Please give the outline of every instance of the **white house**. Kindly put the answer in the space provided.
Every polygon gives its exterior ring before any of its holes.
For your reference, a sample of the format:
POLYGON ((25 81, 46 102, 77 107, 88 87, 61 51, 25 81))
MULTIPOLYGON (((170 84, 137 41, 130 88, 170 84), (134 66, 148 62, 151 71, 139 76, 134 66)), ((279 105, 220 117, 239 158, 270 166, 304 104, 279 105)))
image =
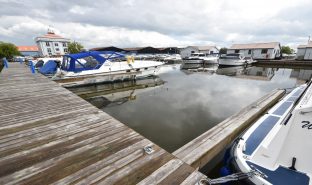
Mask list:
POLYGON ((189 47, 181 48, 180 50, 180 54, 182 58, 188 57, 189 56, 193 53, 202 53, 215 54, 219 53, 219 49, 215 46, 187 46, 189 47))
POLYGON ((70 39, 64 38, 60 36, 55 34, 52 30, 48 30, 47 34, 35 38, 39 51, 39 55, 44 56, 56 56, 63 55, 68 53, 68 45, 70 41, 70 39))
POLYGON ((227 51, 227 54, 236 53, 242 53, 247 57, 251 57, 254 59, 273 59, 280 58, 281 56, 281 46, 279 42, 270 42, 268 43, 260 43, 240 44, 235 44, 230 47, 227 51))
POLYGON ((297 49, 296 59, 299 60, 312 60, 312 41, 309 41, 307 45, 299 45, 297 49))

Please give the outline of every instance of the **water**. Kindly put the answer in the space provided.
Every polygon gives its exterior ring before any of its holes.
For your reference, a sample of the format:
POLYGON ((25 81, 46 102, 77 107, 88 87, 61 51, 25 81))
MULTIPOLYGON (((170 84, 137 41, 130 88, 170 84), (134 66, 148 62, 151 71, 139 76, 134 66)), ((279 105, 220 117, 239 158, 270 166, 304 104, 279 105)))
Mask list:
POLYGON ((152 78, 130 82, 111 84, 106 84, 88 87, 72 89, 71 90, 101 109, 127 125, 144 136, 168 151, 172 152, 214 126, 218 123, 245 107, 276 88, 292 88, 299 84, 303 83, 311 77, 312 70, 275 68, 265 67, 243 67, 219 68, 216 66, 190 66, 170 65, 162 68, 161 73, 158 78, 152 78), (181 70, 181 68, 188 68, 188 70, 181 70))

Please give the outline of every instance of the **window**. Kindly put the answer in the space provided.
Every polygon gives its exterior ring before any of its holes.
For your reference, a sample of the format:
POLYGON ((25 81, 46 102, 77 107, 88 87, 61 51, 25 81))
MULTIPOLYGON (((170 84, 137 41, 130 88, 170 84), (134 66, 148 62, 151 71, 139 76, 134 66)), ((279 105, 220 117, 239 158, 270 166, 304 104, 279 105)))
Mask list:
POLYGON ((68 49, 66 48, 64 48, 64 52, 67 53, 68 51, 68 49))
POLYGON ((63 47, 67 47, 66 43, 63 43, 63 47))
POLYGON ((261 54, 267 54, 268 50, 269 49, 262 49, 261 52, 261 54))
POLYGON ((213 51, 210 51, 210 54, 213 54, 213 51))
POLYGON ((55 43, 55 46, 58 46, 58 43, 55 43))
POLYGON ((55 48, 56 51, 60 51, 59 48, 55 48))
POLYGON ((235 53, 239 53, 239 50, 235 50, 235 53))
POLYGON ((51 52, 51 48, 47 48, 47 50, 50 54, 51 52))
POLYGON ((48 42, 46 42, 46 46, 50 46, 50 43, 48 42))
POLYGON ((248 50, 248 54, 251 54, 251 50, 248 50))
POLYGON ((49 52, 48 55, 51 56, 53 54, 49 52))

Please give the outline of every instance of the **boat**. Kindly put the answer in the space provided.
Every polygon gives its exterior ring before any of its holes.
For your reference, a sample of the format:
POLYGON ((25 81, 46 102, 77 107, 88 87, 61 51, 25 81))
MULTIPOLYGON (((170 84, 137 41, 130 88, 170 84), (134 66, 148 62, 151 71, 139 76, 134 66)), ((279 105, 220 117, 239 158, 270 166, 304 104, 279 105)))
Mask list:
POLYGON ((55 75, 51 78, 60 83, 78 83, 80 84, 97 83, 120 80, 133 80, 139 78, 153 75, 157 75, 160 68, 164 63, 155 61, 147 60, 134 60, 134 58, 130 56, 128 57, 123 54, 115 52, 109 51, 88 51, 80 53, 64 55, 63 60, 55 75))
POLYGON ((218 64, 219 57, 218 54, 208 54, 204 57, 203 58, 204 64, 218 64))
POLYGON ((204 62, 203 57, 204 59, 205 55, 204 53, 192 53, 191 56, 184 58, 183 61, 184 64, 203 64, 204 62))
POLYGON ((268 184, 287 185, 312 185, 312 134, 312 90, 311 81, 298 87, 293 90, 278 103, 269 110, 266 114, 261 117, 234 142, 232 146, 228 151, 227 166, 231 168, 232 172, 243 173, 247 174, 253 172, 244 182, 247 184, 264 185, 268 184))
POLYGON ((230 53, 232 54, 221 55, 219 59, 219 65, 222 66, 235 66, 246 65, 251 64, 257 62, 250 57, 251 58, 246 57, 241 53, 230 53))
POLYGON ((182 60, 182 59, 180 54, 174 54, 170 55, 164 58, 164 61, 178 61, 182 60))

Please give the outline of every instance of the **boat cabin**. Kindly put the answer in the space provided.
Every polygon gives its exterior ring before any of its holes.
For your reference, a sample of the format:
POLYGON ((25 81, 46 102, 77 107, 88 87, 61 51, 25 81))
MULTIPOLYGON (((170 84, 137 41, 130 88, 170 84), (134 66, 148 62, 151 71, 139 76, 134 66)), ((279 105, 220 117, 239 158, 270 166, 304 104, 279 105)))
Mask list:
POLYGON ((99 69, 107 60, 112 61, 116 60, 117 59, 122 59, 126 56, 120 53, 109 51, 102 51, 104 52, 96 51, 87 51, 89 52, 85 52, 74 54, 70 54, 66 55, 63 57, 63 61, 61 67, 62 70, 72 72, 79 72, 89 70, 99 69))

